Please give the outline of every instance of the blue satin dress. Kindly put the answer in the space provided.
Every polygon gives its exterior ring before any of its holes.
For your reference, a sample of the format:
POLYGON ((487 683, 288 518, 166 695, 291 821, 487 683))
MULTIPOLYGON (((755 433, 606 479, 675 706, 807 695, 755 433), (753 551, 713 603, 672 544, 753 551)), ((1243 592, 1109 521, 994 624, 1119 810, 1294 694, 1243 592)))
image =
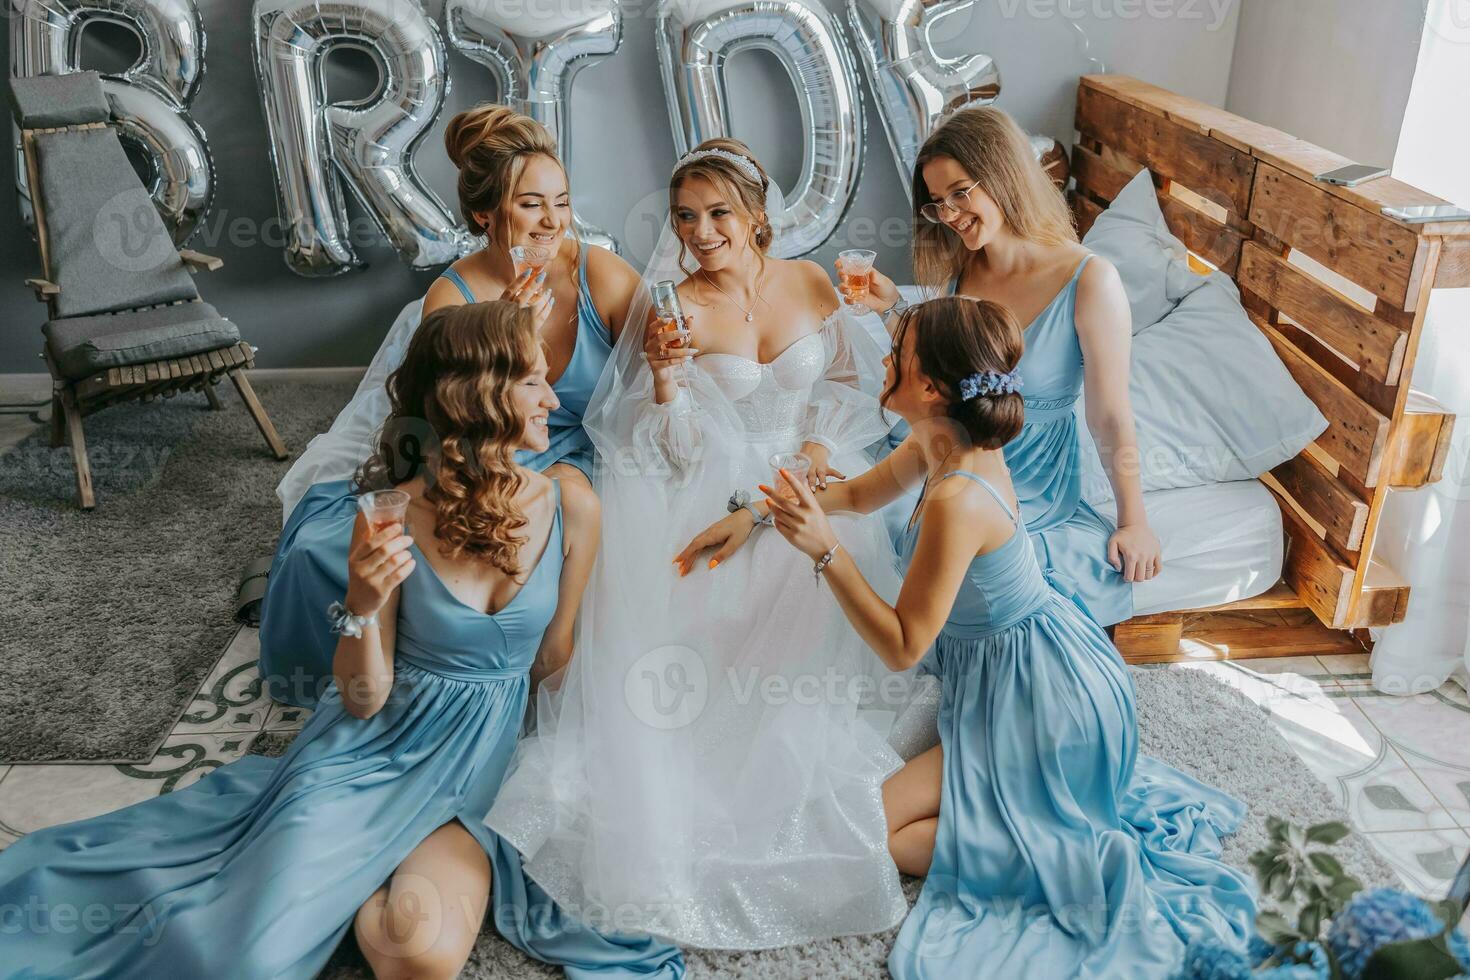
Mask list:
MULTIPOLYGON (((1022 432, 1003 449, 1021 508, 1021 514, 1046 574, 1075 593, 1098 623, 1108 627, 1133 616, 1133 587, 1108 562, 1108 542, 1117 527, 1081 498, 1082 464, 1075 408, 1084 381, 1083 356, 1075 325, 1077 286, 1090 254, 1079 263, 1071 279, 1023 332, 1024 352, 1017 368, 1022 376, 1025 419, 1022 432)), ((909 435, 909 426, 901 421, 890 434, 888 452, 909 435)), ((898 512, 884 513, 891 530, 896 530, 898 512)), ((952 280, 947 291, 953 296, 958 284, 952 280)))
MULTIPOLYGON (((1043 576, 1026 533, 1013 533, 1004 545, 973 560, 949 616, 924 664, 942 680, 939 732, 943 751, 941 801, 932 864, 918 900, 902 926, 888 964, 894 980, 947 980, 958 977, 1174 977, 1189 939, 1206 933, 1243 946, 1254 928, 1255 904, 1248 876, 1220 862, 1221 835, 1237 829, 1245 809, 1241 802, 1153 759, 1138 756, 1133 688, 1126 667, 1102 630, 1043 576)), ((912 561, 921 520, 903 532, 899 551, 905 569, 912 561)), ((1008 503, 982 478, 964 470, 945 475, 972 480, 986 490, 1015 522, 1008 503)))
MULTIPOLYGON (((250 755, 220 767, 191 786, 108 814, 30 833, 0 853, 0 907, 76 909, 91 917, 10 934, 0 944, 0 974, 32 980, 152 980, 157 977, 312 978, 320 971, 353 922, 358 909, 433 830, 456 819, 485 847, 494 875, 489 915, 507 940, 536 958, 566 964, 569 977, 681 977, 684 967, 677 949, 644 937, 606 937, 563 914, 521 871, 519 856, 483 824, 513 752, 528 698, 528 672, 556 607, 564 551, 559 484, 557 509, 544 554, 508 606, 491 616, 455 598, 423 557, 400 588, 392 692, 383 708, 367 720, 347 714, 335 683, 329 684, 309 722, 280 759, 250 755)), ((357 500, 345 494, 320 512, 343 539, 349 536, 357 500)))
MULTIPOLYGON (((314 524, 321 507, 341 497, 346 481, 331 481, 311 487, 294 508, 279 537, 261 608, 259 671, 273 700, 311 709, 329 677, 337 639, 328 631, 325 609, 345 594, 347 578, 347 538, 334 539, 334 529, 314 524)), ((575 466, 591 480, 594 451, 581 420, 612 349, 611 335, 592 302, 586 274, 588 248, 583 246, 579 263, 578 328, 572 357, 553 387, 561 404, 548 418, 549 449, 539 454, 517 452, 517 463, 539 472, 560 461, 575 466)), ((451 268, 442 274, 459 288, 468 304, 478 301, 461 276, 451 268)))

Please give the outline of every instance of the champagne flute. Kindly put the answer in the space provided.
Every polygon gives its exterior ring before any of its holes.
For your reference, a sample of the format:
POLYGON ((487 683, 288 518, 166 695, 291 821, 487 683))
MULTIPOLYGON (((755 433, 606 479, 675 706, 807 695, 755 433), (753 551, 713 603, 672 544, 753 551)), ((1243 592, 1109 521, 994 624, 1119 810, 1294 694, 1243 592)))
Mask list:
MULTIPOLYGON (((652 287, 651 292, 655 315, 660 325, 659 334, 674 334, 666 343, 670 347, 680 350, 689 344, 691 335, 685 324, 685 318, 674 281, 666 280, 655 283, 652 287)), ((685 388, 689 387, 689 359, 685 358, 681 368, 680 387, 685 388)))

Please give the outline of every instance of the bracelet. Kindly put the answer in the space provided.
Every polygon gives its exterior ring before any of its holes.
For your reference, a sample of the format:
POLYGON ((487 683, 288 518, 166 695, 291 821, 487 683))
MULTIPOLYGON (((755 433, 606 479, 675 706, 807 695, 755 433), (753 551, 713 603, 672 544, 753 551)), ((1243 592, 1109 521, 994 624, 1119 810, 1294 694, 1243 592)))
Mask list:
POLYGON ((891 306, 880 314, 881 318, 886 320, 889 316, 896 313, 901 314, 909 308, 911 304, 906 301, 901 294, 899 296, 891 306))
POLYGON ((769 525, 773 525, 773 516, 769 514, 763 516, 753 503, 746 503, 742 509, 748 510, 754 518, 755 526, 769 525))
POLYGON ((829 567, 835 557, 837 550, 841 547, 839 543, 833 545, 833 547, 818 559, 814 565, 814 575, 819 585, 820 583, 822 574, 827 567, 829 567))
POLYGON ((733 514, 743 509, 747 510, 751 513, 756 526, 773 525, 773 517, 768 514, 763 517, 755 506, 750 493, 744 489, 737 489, 731 495, 727 503, 727 511, 733 514))
POLYGON ((327 613, 332 633, 354 638, 361 638, 364 629, 378 626, 377 612, 365 617, 352 614, 342 602, 333 602, 328 608, 327 613))

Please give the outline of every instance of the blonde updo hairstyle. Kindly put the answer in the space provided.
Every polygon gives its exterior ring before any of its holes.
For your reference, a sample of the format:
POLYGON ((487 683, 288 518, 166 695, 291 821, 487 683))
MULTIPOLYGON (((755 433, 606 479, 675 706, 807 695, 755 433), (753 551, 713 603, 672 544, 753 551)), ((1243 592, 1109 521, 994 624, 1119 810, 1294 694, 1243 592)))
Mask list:
POLYGON ((1037 159, 1029 138, 1009 114, 993 106, 962 109, 945 120, 924 142, 917 157, 912 176, 914 237, 913 256, 915 282, 933 291, 962 273, 971 254, 957 234, 945 225, 928 221, 921 213, 921 207, 932 200, 922 172, 926 164, 937 158, 952 158, 996 204, 1008 229, 1022 240, 1052 246, 1078 242, 1074 220, 1062 194, 1037 159))
MULTIPOLYGON (((734 162, 717 155, 703 157, 676 168, 669 182, 670 224, 675 224, 676 193, 688 179, 699 177, 708 180, 721 192, 742 217, 748 218, 753 227, 752 240, 759 254, 764 257, 773 239, 773 229, 766 208, 766 191, 772 178, 746 144, 734 138, 711 138, 698 145, 694 151, 720 150, 745 158, 751 162, 761 179, 756 182, 734 162)), ((687 250, 681 240, 679 262, 681 269, 687 250)))
POLYGON ((491 103, 482 103, 453 116, 444 133, 447 154, 459 172, 457 187, 460 210, 471 232, 494 240, 504 223, 514 189, 530 157, 542 154, 560 164, 554 139, 541 123, 508 107, 491 103), (488 212, 492 215, 490 227, 480 223, 474 212, 488 212))

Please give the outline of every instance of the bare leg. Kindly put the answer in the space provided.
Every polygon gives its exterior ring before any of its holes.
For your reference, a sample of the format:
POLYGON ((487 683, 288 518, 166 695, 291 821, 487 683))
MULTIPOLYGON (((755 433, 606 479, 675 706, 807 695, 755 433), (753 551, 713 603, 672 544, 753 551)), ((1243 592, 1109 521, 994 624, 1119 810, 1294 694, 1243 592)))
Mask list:
POLYGON ((943 765, 942 745, 936 745, 909 761, 883 785, 883 795, 888 827, 890 852, 899 870, 906 874, 921 876, 927 875, 932 858, 940 806, 943 765))
POLYGON ((449 980, 457 976, 469 957, 486 912, 491 884, 490 864, 481 845, 456 821, 449 821, 423 840, 357 913, 355 927, 358 943, 378 980, 449 980))

